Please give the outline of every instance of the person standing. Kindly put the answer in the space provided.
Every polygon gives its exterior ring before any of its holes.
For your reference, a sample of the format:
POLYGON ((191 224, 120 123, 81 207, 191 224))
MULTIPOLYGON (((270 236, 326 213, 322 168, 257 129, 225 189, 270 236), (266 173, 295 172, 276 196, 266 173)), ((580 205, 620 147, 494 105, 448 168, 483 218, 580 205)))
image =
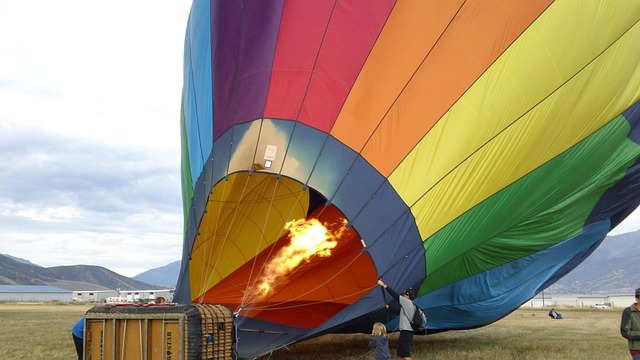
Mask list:
POLYGON ((83 360, 83 350, 84 328, 84 324, 85 318, 83 317, 72 327, 72 335, 76 351, 78 356, 78 360, 83 360))
MULTIPOLYGON (((400 295, 395 291, 386 285, 382 280, 378 280, 378 284, 384 288, 400 305, 399 314, 399 326, 400 334, 398 340, 398 348, 397 353, 398 359, 408 360, 412 360, 411 355, 411 349, 414 333, 410 321, 413 317, 415 309, 412 299, 414 295, 415 295, 411 289, 407 290, 400 295)), ((391 310, 393 310, 387 303, 386 307, 391 310)))
POLYGON ((620 328, 621 335, 628 340, 628 343, 630 354, 633 360, 640 360, 640 310, 639 306, 640 298, 640 288, 635 290, 636 302, 623 310, 620 328))
POLYGON ((385 325, 377 321, 373 326, 372 335, 369 341, 369 348, 374 350, 375 360, 390 360, 389 341, 387 335, 387 331, 385 325))

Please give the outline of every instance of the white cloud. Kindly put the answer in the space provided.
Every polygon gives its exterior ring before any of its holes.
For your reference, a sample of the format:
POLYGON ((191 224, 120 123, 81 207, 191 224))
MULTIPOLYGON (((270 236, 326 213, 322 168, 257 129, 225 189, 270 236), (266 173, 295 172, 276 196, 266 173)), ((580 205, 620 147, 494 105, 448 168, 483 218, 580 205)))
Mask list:
POLYGON ((42 266, 85 264, 101 265, 129 277, 179 259, 182 251, 182 206, 180 190, 180 108, 183 46, 190 1, 146 0, 99 2, 88 0, 40 0, 0 1, 0 85, 0 235, 0 252, 27 259, 42 266))

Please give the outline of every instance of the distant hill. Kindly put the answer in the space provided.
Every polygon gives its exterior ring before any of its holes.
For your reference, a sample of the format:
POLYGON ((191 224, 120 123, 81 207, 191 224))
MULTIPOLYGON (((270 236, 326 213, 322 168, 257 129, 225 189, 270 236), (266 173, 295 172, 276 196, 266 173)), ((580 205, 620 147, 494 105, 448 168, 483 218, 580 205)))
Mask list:
POLYGON ((133 277, 133 279, 147 283, 170 288, 175 288, 178 278, 181 262, 182 261, 176 261, 167 265, 154 269, 148 270, 140 274, 133 277))
MULTIPOLYGON (((148 270, 132 278, 125 277, 103 267, 86 265, 64 266, 45 268, 33 264, 26 260, 14 258, 6 255, 0 255, 0 284, 49 285, 72 290, 98 290, 119 288, 123 290, 173 288, 177 282, 181 261, 176 261, 161 267, 148 270)), ((631 294, 640 284, 640 229, 639 231, 607 237, 593 254, 571 272, 544 291, 550 294, 631 294)))
POLYGON ((594 252, 581 264, 560 280, 545 290, 552 294, 633 294, 635 289, 640 287, 640 242, 640 231, 612 236, 608 236, 594 252))
MULTIPOLYGON (((632 294, 636 288, 640 287, 640 244, 640 231, 607 237, 595 251, 582 263, 571 272, 544 291, 550 294, 632 294)), ((175 286, 180 268, 180 260, 159 268, 149 270, 133 278, 149 283, 161 285, 170 285, 175 286)))
POLYGON ((103 267, 86 265, 62 266, 46 268, 31 264, 17 261, 10 257, 5 255, 0 255, 0 285, 48 285, 71 290, 93 290, 120 289, 126 290, 143 289, 157 289, 158 287, 120 275, 103 267))
POLYGON ((8 257, 20 263, 32 265, 37 266, 39 266, 25 259, 20 258, 12 256, 8 254, 0 254, 8 257))

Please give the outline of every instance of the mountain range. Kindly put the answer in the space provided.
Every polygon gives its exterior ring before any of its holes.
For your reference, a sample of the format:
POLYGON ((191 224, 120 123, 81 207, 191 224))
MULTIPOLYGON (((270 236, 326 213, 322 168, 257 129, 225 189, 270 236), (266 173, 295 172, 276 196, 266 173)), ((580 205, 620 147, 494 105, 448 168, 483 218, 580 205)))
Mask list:
MULTIPOLYGON (((0 285, 48 285, 71 290, 93 290, 120 289, 124 290, 174 288, 177 281, 181 262, 176 261, 161 267, 148 270, 131 278, 123 276, 103 267, 87 265, 63 266, 44 268, 25 260, 7 255, 0 254, 0 285)), ((640 229, 639 231, 606 237, 599 247, 583 262, 571 272, 545 290, 548 294, 624 294, 631 293, 640 286, 640 262, 637 258, 640 254, 640 229)))
POLYGON ((0 254, 0 285, 47 285, 70 290, 97 290, 120 289, 124 290, 147 289, 159 289, 159 287, 121 275, 103 267, 88 265, 59 266, 46 268, 36 265, 26 260, 0 254))
POLYGON ((619 294, 634 294, 635 289, 640 287, 640 229, 639 231, 606 237, 598 248, 584 261, 571 272, 545 290, 551 294, 600 294, 604 295, 619 294))

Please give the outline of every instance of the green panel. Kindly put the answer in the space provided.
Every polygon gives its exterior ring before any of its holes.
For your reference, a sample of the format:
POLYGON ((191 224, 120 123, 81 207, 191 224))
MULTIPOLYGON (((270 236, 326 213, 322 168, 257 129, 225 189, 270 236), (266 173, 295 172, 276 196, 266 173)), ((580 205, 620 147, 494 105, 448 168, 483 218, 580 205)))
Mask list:
POLYGON ((181 147, 182 151, 181 166, 182 197, 183 203, 184 231, 186 234, 188 223, 189 211, 191 207, 193 196, 193 181, 191 171, 186 128, 185 121, 184 108, 182 105, 181 114, 181 147))
POLYGON ((581 142, 483 202, 458 218, 424 242, 427 262, 427 277, 420 292, 425 293, 492 268, 523 257, 558 243, 581 232, 584 223, 603 193, 617 182, 640 154, 640 146, 627 138, 630 128, 624 117, 620 116, 581 142))

